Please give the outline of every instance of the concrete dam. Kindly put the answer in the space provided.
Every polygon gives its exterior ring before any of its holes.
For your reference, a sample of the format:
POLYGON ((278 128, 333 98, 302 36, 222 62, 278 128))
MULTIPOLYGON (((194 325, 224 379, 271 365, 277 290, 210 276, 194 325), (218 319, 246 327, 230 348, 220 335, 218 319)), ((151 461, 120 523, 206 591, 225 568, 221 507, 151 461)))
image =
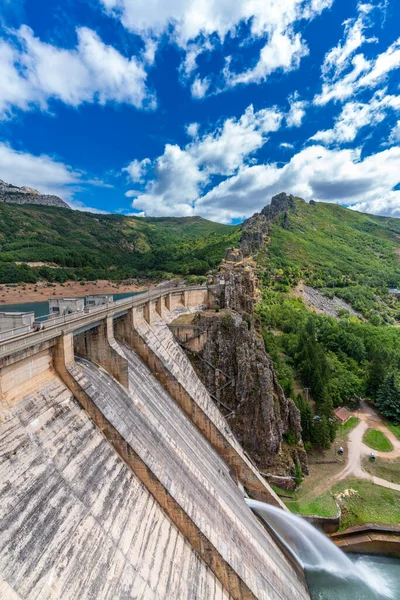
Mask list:
POLYGON ((11 600, 304 600, 309 598, 304 573, 245 503, 245 496, 284 508, 280 500, 247 457, 168 326, 179 315, 214 305, 213 286, 158 290, 53 320, 44 330, 14 337, 0 342, 0 599, 11 600))

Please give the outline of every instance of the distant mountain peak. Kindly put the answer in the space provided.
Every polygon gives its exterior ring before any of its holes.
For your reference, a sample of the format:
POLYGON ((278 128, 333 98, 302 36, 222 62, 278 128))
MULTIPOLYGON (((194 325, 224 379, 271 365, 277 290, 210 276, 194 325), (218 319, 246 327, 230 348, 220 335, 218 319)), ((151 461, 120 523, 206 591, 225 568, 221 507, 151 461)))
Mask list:
POLYGON ((296 210, 296 202, 306 202, 302 198, 294 196, 291 194, 289 195, 284 192, 282 192, 272 197, 270 205, 265 206, 261 212, 265 217, 266 215, 268 221, 273 221, 280 213, 284 213, 291 210, 295 212, 296 210))
POLYGON ((20 187, 7 183, 0 179, 0 202, 19 204, 29 204, 49 206, 54 206, 66 208, 70 208, 67 203, 57 196, 42 194, 37 190, 26 186, 20 187))

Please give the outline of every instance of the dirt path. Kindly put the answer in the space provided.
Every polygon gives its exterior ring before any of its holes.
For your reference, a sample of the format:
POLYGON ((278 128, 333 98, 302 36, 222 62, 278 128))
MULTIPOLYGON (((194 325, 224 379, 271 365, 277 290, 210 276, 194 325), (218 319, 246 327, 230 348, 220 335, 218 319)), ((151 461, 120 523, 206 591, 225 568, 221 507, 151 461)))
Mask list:
POLYGON ((347 441, 348 452, 346 465, 344 469, 327 481, 324 481, 313 490, 314 497, 321 494, 338 482, 350 477, 370 481, 377 485, 395 490, 400 492, 400 485, 393 483, 372 475, 364 470, 362 466, 362 461, 363 457, 368 456, 372 451, 370 447, 363 443, 363 437, 368 428, 378 429, 383 432, 390 441, 393 447, 393 451, 389 452, 383 452, 373 451, 376 456, 390 460, 400 456, 400 440, 392 433, 374 410, 367 404, 364 401, 356 415, 361 420, 354 429, 349 433, 347 441))

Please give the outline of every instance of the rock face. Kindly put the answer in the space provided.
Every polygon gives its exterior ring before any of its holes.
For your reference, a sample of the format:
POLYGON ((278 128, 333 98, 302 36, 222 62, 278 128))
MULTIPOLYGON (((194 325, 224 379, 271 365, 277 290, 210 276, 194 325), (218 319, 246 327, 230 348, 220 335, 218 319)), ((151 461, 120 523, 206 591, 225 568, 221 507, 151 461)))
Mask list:
POLYGON ((0 202, 20 204, 28 204, 63 207, 64 208, 69 208, 68 204, 58 197, 51 195, 45 195, 32 188, 24 187, 17 187, 0 180, 0 202))
POLYGON ((282 219, 282 228, 289 229, 289 211, 296 212, 296 202, 306 202, 302 199, 283 192, 271 198, 271 203, 263 208, 262 213, 257 213, 245 221, 242 226, 241 251, 245 257, 253 255, 261 249, 265 244, 267 240, 269 232, 269 223, 282 219))
POLYGON ((291 399, 286 397, 279 383, 271 360, 265 349, 260 327, 254 309, 261 296, 255 270, 256 265, 248 255, 262 249, 269 234, 269 222, 278 218, 280 214, 296 206, 292 197, 281 194, 272 199, 271 205, 244 223, 241 248, 227 251, 226 257, 214 279, 215 283, 223 281, 217 301, 220 310, 214 314, 200 313, 196 318, 196 325, 207 332, 205 344, 200 352, 190 356, 201 379, 223 408, 233 431, 245 449, 261 470, 283 476, 293 474, 295 464, 299 462, 307 472, 307 458, 301 439, 301 428, 299 412, 291 399), (289 433, 292 443, 294 438, 299 443, 288 445, 285 440, 289 433))
POLYGON ((292 195, 288 195, 283 192, 272 198, 271 203, 272 204, 265 206, 261 213, 266 217, 268 221, 272 221, 279 217, 280 213, 286 213, 290 210, 296 211, 295 197, 292 195))

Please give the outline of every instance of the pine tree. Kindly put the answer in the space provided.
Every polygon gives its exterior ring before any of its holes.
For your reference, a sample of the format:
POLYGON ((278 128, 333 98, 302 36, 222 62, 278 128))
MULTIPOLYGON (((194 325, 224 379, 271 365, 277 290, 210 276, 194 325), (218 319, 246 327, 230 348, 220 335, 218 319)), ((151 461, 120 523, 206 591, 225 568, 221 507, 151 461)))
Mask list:
POLYGON ((329 429, 328 420, 325 415, 315 424, 314 434, 315 442, 321 449, 328 450, 330 447, 330 434, 329 429))
POLYGON ((317 403, 322 403, 326 397, 329 374, 329 368, 322 345, 317 340, 314 319, 310 316, 300 336, 297 358, 297 364, 305 384, 310 387, 313 396, 317 403))
POLYGON ((400 383, 398 375, 394 372, 391 372, 385 379, 379 388, 377 396, 376 405, 377 410, 386 417, 400 423, 400 383))
POLYGON ((336 436, 337 428, 337 422, 334 416, 333 403, 331 397, 327 395, 322 405, 320 406, 319 411, 320 415, 326 417, 328 427, 329 435, 330 442, 333 442, 336 436))
POLYGON ((304 442, 313 442, 313 434, 314 430, 313 419, 313 413, 311 405, 309 402, 305 402, 304 407, 301 413, 302 437, 304 442))
POLYGON ((380 387, 384 382, 391 362, 391 355, 386 349, 382 348, 375 350, 373 358, 369 366, 368 371, 367 390, 367 394, 372 397, 376 396, 380 387))
POLYGON ((313 439, 313 432, 314 428, 313 423, 313 413, 311 405, 308 401, 305 400, 301 394, 298 394, 295 400, 295 403, 300 412, 302 432, 302 439, 304 443, 308 442, 312 443, 313 439))

